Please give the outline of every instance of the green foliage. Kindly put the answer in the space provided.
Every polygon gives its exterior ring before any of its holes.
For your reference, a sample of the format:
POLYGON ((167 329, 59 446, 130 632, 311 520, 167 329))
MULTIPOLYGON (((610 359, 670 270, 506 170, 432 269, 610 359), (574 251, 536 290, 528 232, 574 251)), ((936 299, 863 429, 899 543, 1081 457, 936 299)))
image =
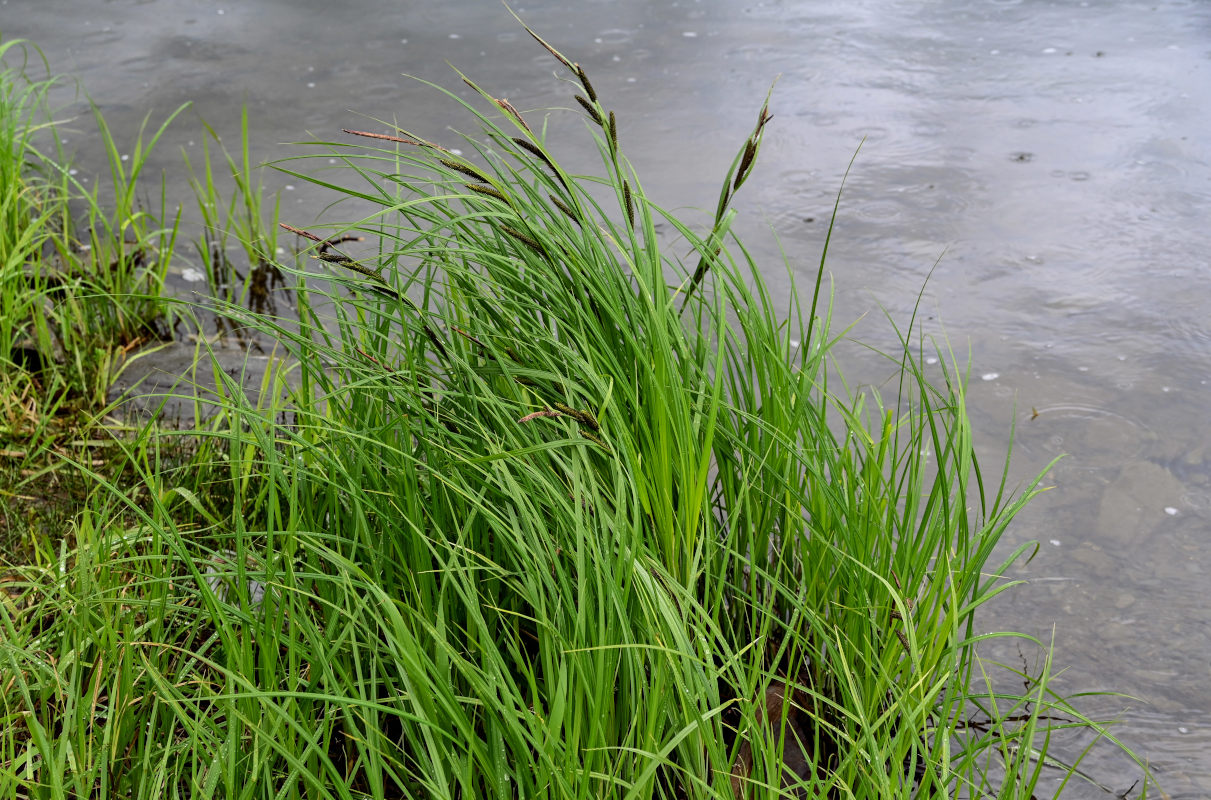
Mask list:
POLYGON ((167 210, 162 190, 159 211, 145 209, 139 199, 139 181, 147 158, 167 126, 184 107, 173 113, 148 139, 142 129, 130 153, 123 156, 99 110, 93 114, 110 168, 109 195, 102 195, 102 181, 89 191, 68 166, 45 97, 55 79, 33 80, 27 76, 28 49, 21 41, 10 41, 0 48, 5 65, 15 51, 27 55, 19 65, 8 65, 0 76, 0 134, 3 151, 0 163, 0 210, 5 224, 0 245, 0 318, 13 321, 0 334, 0 379, 24 381, 35 378, 48 401, 68 399, 74 406, 97 410, 106 404, 106 392, 133 348, 167 335, 172 326, 162 294, 178 231, 179 214, 167 210))
MULTIPOLYGON (((980 471, 964 406, 964 372, 945 351, 931 375, 911 323, 902 334, 895 393, 848 390, 838 371, 821 263, 806 315, 796 292, 780 307, 748 253, 730 234, 732 196, 750 176, 769 117, 766 104, 731 167, 706 235, 650 201, 621 149, 618 116, 601 102, 583 69, 538 39, 569 72, 602 158, 600 178, 568 174, 534 122, 469 80, 489 111, 462 103, 480 124, 460 155, 404 131, 358 133, 371 144, 320 143, 321 158, 341 161, 340 178, 283 166, 293 176, 378 207, 369 217, 319 233, 297 229, 324 271, 297 271, 299 319, 285 320, 228 305, 229 316, 282 344, 256 393, 213 363, 214 393, 196 397, 199 424, 185 436, 197 455, 187 469, 171 469, 150 431, 123 447, 144 481, 137 499, 107 481, 56 562, 21 572, 18 597, 0 607, 0 797, 482 798, 1033 797, 1055 731, 1095 725, 1049 688, 1050 669, 997 681, 978 657, 974 614, 1005 586, 993 553, 1002 532, 1037 486, 1014 497, 980 471), (673 246, 659 239, 658 221, 681 236, 673 246)), ((204 176, 198 194, 219 219, 204 176)))
POLYGON ((238 159, 226 150, 218 133, 206 124, 206 136, 202 138, 203 158, 199 168, 195 169, 187 154, 182 153, 202 218, 203 234, 195 243, 212 295, 225 303, 237 302, 259 312, 275 310, 271 292, 282 283, 282 275, 277 266, 278 204, 275 199, 271 214, 265 212, 262 183, 249 156, 248 120, 246 107, 241 115, 241 151, 238 159), (226 174, 216 174, 210 153, 212 139, 222 152, 226 174), (248 267, 247 274, 241 274, 230 258, 229 249, 241 248, 248 267), (228 201, 224 201, 223 177, 231 178, 236 186, 228 201))

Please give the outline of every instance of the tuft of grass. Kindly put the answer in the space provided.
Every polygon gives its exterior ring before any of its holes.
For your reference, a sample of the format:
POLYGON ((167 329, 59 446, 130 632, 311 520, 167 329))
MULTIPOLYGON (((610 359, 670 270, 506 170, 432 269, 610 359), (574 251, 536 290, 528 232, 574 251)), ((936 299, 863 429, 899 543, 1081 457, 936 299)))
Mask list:
MULTIPOLYGON (((129 148, 119 147, 99 110, 92 110, 111 175, 90 189, 72 168, 57 133, 62 123, 47 102, 48 91, 57 83, 39 52, 25 41, 0 43, 0 564, 28 562, 48 563, 73 528, 75 516, 97 486, 71 465, 76 459, 129 489, 124 457, 115 457, 113 440, 134 435, 112 412, 109 393, 117 376, 176 332, 180 308, 166 296, 166 279, 179 240, 181 211, 168 209, 162 183, 157 207, 146 200, 146 160, 166 129, 185 107, 178 109, 150 134, 146 122, 129 148)), ((250 170, 244 170, 243 201, 259 200, 259 187, 249 185, 250 170)), ((261 214, 260 206, 249 206, 249 214, 261 214)))
POLYGON ((534 35, 568 72, 602 159, 600 176, 570 175, 533 120, 464 75, 484 107, 446 95, 477 121, 460 154, 395 127, 317 146, 343 168, 314 175, 295 163, 279 165, 296 178, 377 207, 362 220, 293 231, 306 241, 318 270, 296 269, 297 321, 227 305, 229 317, 281 343, 256 393, 201 354, 217 389, 195 398, 207 421, 179 434, 197 454, 188 468, 173 468, 151 433, 118 443, 142 479, 138 498, 80 461, 100 489, 55 562, 19 572, 0 615, 0 795, 55 797, 465 798, 1036 797, 1055 737, 1068 727, 1106 732, 1050 687, 1051 667, 1001 680, 979 655, 975 614, 1004 588, 1005 563, 991 560, 1006 525, 1038 489, 1037 480, 1016 495, 977 462, 965 407, 966 370, 943 347, 931 374, 912 321, 900 332, 899 381, 888 393, 847 387, 836 358, 830 299, 822 293, 826 240, 812 293, 774 300, 750 254, 732 234, 731 199, 752 174, 769 117, 768 98, 730 168, 705 234, 651 200, 620 146, 619 120, 579 66, 534 35), (679 252, 656 236, 658 220, 680 233, 679 252))
POLYGON ((186 152, 182 154, 202 219, 203 231, 195 245, 204 268, 210 294, 225 303, 239 303, 259 312, 276 312, 274 293, 282 284, 283 276, 277 266, 278 223, 279 203, 276 197, 271 209, 265 205, 262 181, 249 155, 250 142, 246 107, 241 114, 241 148, 238 158, 228 151, 217 131, 203 122, 207 134, 202 140, 204 159, 196 170, 186 152), (210 153, 211 140, 220 148, 225 168, 222 174, 216 172, 210 153), (243 274, 232 261, 230 251, 237 248, 243 251, 241 261, 248 265, 243 274), (235 189, 226 201, 222 178, 233 180, 235 189))
POLYGON ((63 198, 51 243, 53 250, 39 267, 56 285, 55 304, 39 324, 41 339, 54 342, 57 363, 56 376, 67 393, 80 396, 88 408, 102 408, 108 403, 108 389, 137 351, 147 353, 146 346, 171 338, 176 321, 165 298, 165 282, 177 244, 181 209, 169 209, 162 177, 158 208, 140 198, 140 181, 148 157, 169 125, 188 107, 188 103, 175 110, 148 136, 146 118, 127 154, 114 139, 103 116, 95 106, 93 116, 108 162, 111 178, 88 189, 72 173, 60 146, 54 157, 43 157, 47 169, 57 175, 59 196, 63 198))

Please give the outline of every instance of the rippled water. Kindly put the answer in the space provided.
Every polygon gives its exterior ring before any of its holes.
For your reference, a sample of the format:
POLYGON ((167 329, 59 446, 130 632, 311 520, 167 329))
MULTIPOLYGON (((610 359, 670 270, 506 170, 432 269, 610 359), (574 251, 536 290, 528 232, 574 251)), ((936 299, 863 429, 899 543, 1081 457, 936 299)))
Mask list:
MULTIPOLYGON (((903 321, 936 261, 925 298, 927 323, 972 357, 971 404, 978 437, 995 460, 1016 420, 1016 476, 1023 479, 1063 453, 1044 494, 1010 531, 1012 540, 1038 539, 1043 550, 1017 574, 1031 583, 1000 605, 990 626, 1021 627, 1056 642, 1056 663, 1070 666, 1064 686, 1114 688, 1140 699, 1101 703, 1107 714, 1128 705, 1119 734, 1149 758, 1169 795, 1176 798, 1211 797, 1211 429, 1211 5, 1201 2, 1033 2, 1026 0, 679 2, 540 2, 519 9, 544 35, 586 66, 598 90, 619 110, 621 136, 655 200, 669 206, 712 206, 720 177, 751 125, 769 83, 779 75, 762 164, 742 194, 750 244, 776 229, 800 279, 811 275, 841 174, 861 141, 829 256, 842 321, 874 310, 857 334, 876 343, 889 343, 878 308, 903 321)), ((129 136, 149 109, 161 116, 186 99, 216 128, 235 136, 240 102, 248 103, 259 157, 281 156, 272 143, 334 134, 362 114, 400 120, 423 135, 449 139, 449 107, 400 73, 454 84, 447 60, 524 109, 567 105, 567 90, 552 77, 552 64, 494 0, 401 3, 382 0, 129 0, 112 2, 0 0, 0 30, 38 42, 56 71, 76 74, 121 136, 129 136)), ((306 225, 323 202, 272 178, 283 190, 283 219, 306 225)), ((177 148, 197 148, 197 128, 186 121, 167 134, 158 162, 179 175, 177 148)), ((1085 766, 1119 792, 1135 779, 1129 764, 1093 756, 1085 766)), ((787 292, 775 245, 768 244, 772 283, 787 292)), ((100 163, 95 140, 79 136, 82 163, 100 163)), ((553 130, 576 133, 576 117, 556 113, 553 130)), ((1074 785, 1071 796, 1107 796, 1095 788, 1074 785)))

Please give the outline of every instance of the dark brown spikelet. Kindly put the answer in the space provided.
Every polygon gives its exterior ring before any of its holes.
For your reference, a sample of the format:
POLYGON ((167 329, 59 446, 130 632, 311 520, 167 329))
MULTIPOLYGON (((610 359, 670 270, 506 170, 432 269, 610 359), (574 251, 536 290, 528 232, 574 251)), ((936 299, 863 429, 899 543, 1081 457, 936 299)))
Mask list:
POLYGON ((595 432, 600 431, 600 425, 594 415, 590 412, 586 410, 581 410, 581 421, 595 432))
POLYGON ((772 114, 769 114, 768 109, 768 99, 759 110, 759 118, 757 128, 758 132, 770 121, 773 119, 772 114))
POLYGON ((634 208, 631 188, 628 181, 624 178, 623 185, 623 194, 626 211, 630 227, 634 228, 634 208))
POLYGON ((505 195, 494 187, 484 184, 469 184, 464 184, 465 187, 474 192, 495 198, 507 204, 509 202, 505 195))
POLYGON ((585 110, 593 121, 600 126, 605 126, 600 113, 592 103, 580 95, 575 95, 576 100, 585 110))
POLYGON ((617 153, 618 149, 617 136, 617 126, 615 112, 609 112, 608 133, 612 152, 617 153))
POLYGON ((599 424, 593 415, 588 412, 573 408, 563 403, 555 402, 553 404, 554 408, 567 416, 571 417, 581 424, 585 425, 595 431, 599 430, 599 424))
POLYGON ((738 189, 745 179, 748 171, 751 167, 756 153, 757 145, 754 139, 750 138, 746 144, 733 185, 734 190, 738 189))
POLYGON ((587 74, 583 68, 578 63, 574 65, 579 79, 590 101, 597 102, 597 95, 588 78, 587 74))
POLYGON ((504 111, 511 116, 528 132, 533 133, 533 132, 523 118, 518 110, 511 104, 507 98, 502 98, 498 99, 494 99, 497 105, 504 111))
POLYGON ((549 167, 554 168, 552 163, 548 156, 544 153, 542 149, 528 140, 521 137, 513 137, 512 139, 517 145, 545 163, 549 167))
POLYGON ((759 112, 758 122, 753 132, 747 141, 733 185, 733 190, 738 190, 742 183, 746 180, 751 169, 756 152, 762 138, 765 125, 773 118, 768 112, 768 100, 762 107, 759 112))
POLYGON ((581 429, 579 432, 581 436, 597 445, 608 454, 612 453, 611 448, 601 439, 599 437, 588 431, 581 429))
POLYGON ((471 177, 480 182, 484 183, 488 183, 489 179, 477 169, 467 164, 461 163, 452 159, 444 159, 438 159, 441 164, 449 168, 471 177))
POLYGON ((529 235, 503 223, 500 227, 502 231, 524 244, 536 252, 541 255, 546 255, 540 243, 529 235))
POLYGON ((552 174, 564 187, 571 194, 571 190, 560 171, 552 160, 537 146, 531 142, 521 137, 513 137, 513 141, 520 147, 536 157, 540 160, 548 167, 552 174))
POLYGON ((574 221, 577 225, 581 225, 581 219, 574 210, 553 194, 547 194, 550 200, 562 213, 574 221))

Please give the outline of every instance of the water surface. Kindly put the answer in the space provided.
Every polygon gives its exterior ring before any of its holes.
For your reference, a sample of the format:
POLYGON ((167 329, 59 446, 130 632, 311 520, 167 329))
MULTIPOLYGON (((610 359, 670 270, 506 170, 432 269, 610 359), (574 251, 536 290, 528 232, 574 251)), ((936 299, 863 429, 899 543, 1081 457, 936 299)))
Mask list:
MULTIPOLYGON (((772 285, 790 291, 767 227, 776 229, 801 284, 812 274, 840 178, 859 143, 829 258, 842 321, 871 314, 856 330, 868 342, 891 344, 880 309, 905 322, 924 280, 926 324, 972 360, 971 407, 981 447, 995 464, 1016 421, 1014 478, 1023 480, 1062 454, 1041 496, 1010 531, 1008 545, 1036 538, 1043 548, 1017 575, 1030 582, 984 619, 989 627, 1022 628, 1056 644, 1056 664, 1071 666, 1062 686, 1113 688, 1138 698, 1093 703, 1109 715, 1126 706, 1119 735, 1148 758, 1172 798, 1211 797, 1211 451, 1211 290, 1211 5, 1197 2, 1035 2, 1028 0, 678 2, 538 0, 518 9, 528 21, 588 70, 600 94, 619 111, 621 137, 651 196, 666 206, 713 207, 720 177, 750 129, 771 80, 779 76, 761 165, 741 195, 747 239, 769 263, 772 285)), ((37 41, 57 72, 75 74, 127 142, 146 113, 158 120, 183 101, 235 143, 241 102, 249 105, 256 159, 283 156, 275 144, 372 124, 357 115, 396 120, 426 136, 449 142, 465 119, 402 72, 455 86, 451 62, 524 110, 568 106, 568 90, 553 75, 553 64, 494 0, 411 3, 376 0, 113 0, 3 0, 0 31, 37 41)), ((280 176, 268 177, 282 191, 283 219, 306 226, 326 201, 280 176)), ((189 120, 169 130, 154 165, 181 176, 179 148, 198 155, 198 126, 189 120)), ((1137 777, 1130 763, 1094 754, 1085 768, 1119 792, 1137 777)), ((588 154, 576 115, 552 111, 552 126, 570 159, 588 154)), ((84 167, 100 164, 101 153, 83 120, 72 138, 84 167)), ((1107 797, 1094 787, 1074 784, 1068 796, 1107 797)))

